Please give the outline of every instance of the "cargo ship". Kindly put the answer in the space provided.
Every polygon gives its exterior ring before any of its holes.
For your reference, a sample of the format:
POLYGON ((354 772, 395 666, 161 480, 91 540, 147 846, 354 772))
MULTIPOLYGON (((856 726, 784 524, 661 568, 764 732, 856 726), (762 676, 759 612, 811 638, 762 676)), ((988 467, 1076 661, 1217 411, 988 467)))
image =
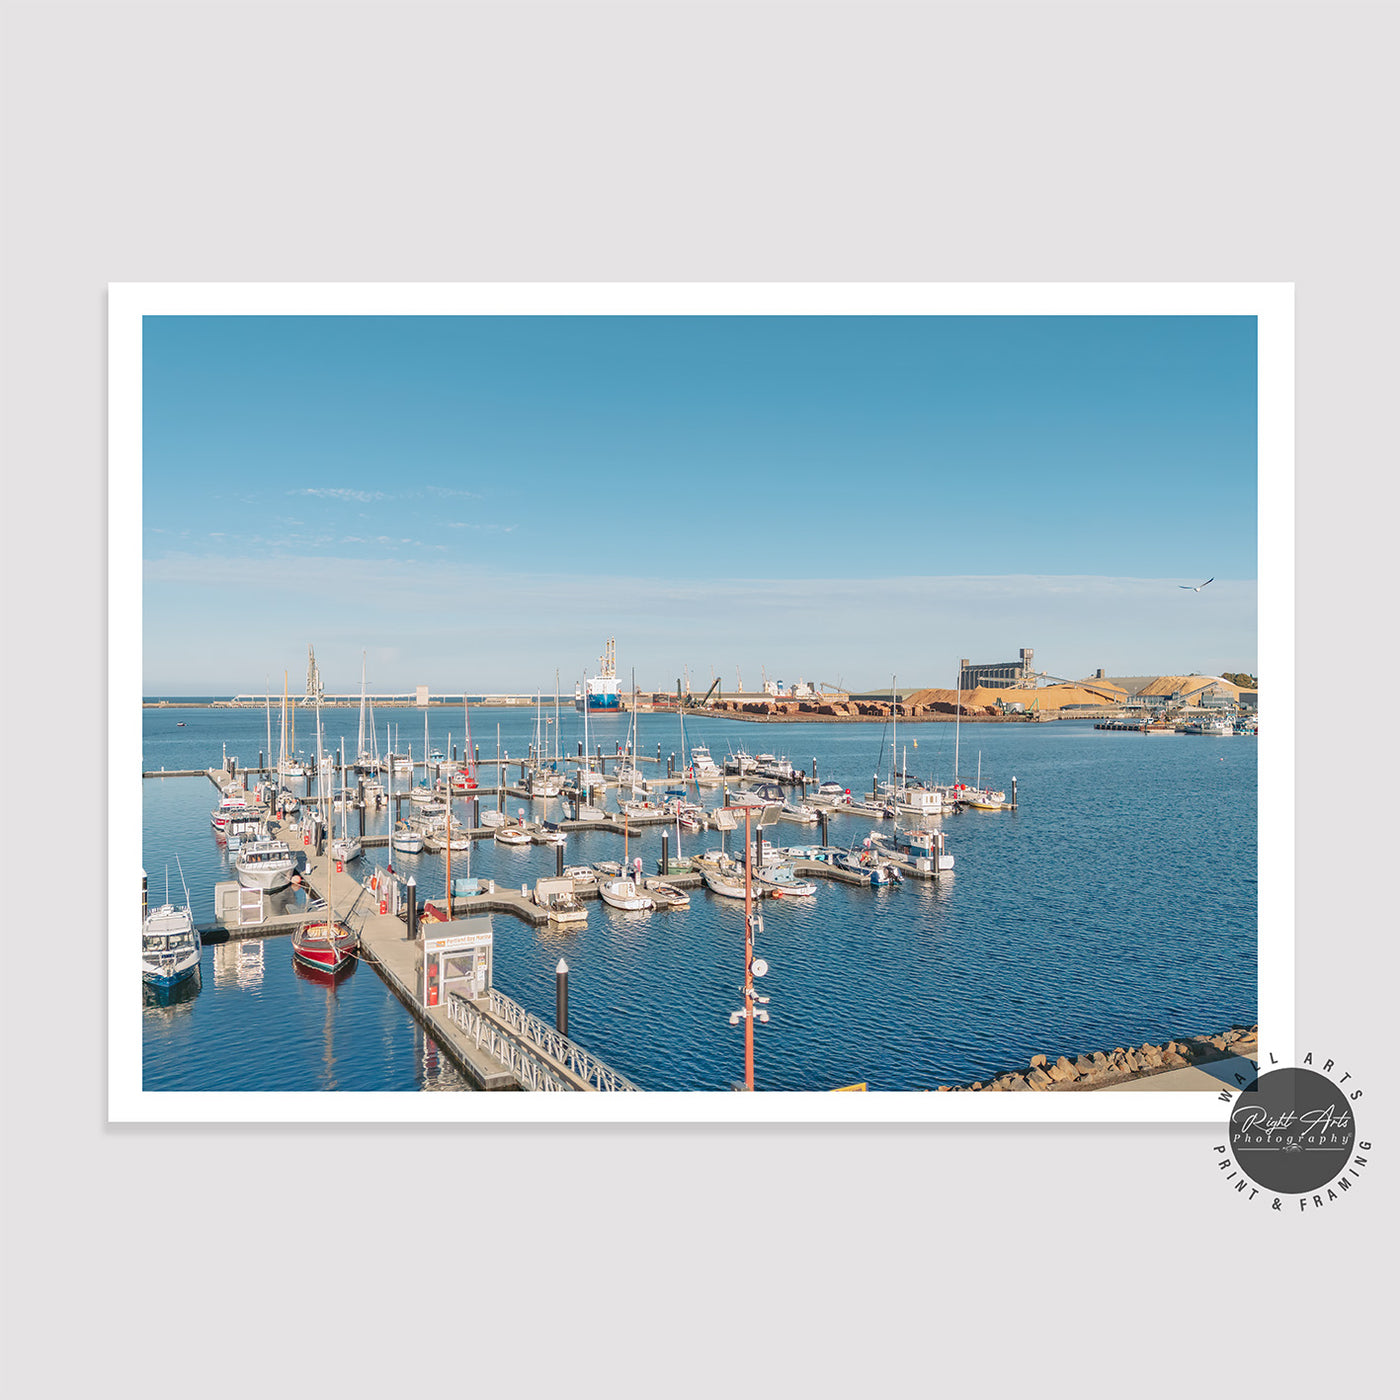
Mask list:
POLYGON ((578 712, 599 713, 620 713, 622 709, 620 689, 615 666, 615 639, 609 638, 606 644, 604 655, 599 658, 600 668, 599 674, 575 685, 575 707, 578 712))

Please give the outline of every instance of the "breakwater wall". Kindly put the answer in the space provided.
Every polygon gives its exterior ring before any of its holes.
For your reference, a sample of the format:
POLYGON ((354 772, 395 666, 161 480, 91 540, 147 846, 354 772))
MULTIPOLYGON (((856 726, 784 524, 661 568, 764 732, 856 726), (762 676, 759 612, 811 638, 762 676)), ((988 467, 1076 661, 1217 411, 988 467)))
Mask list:
POLYGON ((1144 1043, 1141 1047, 1118 1047, 1058 1057, 1052 1062, 1046 1054, 1034 1055, 1027 1068, 1004 1071, 967 1085, 939 1086, 938 1092, 1084 1091, 1103 1088, 1166 1072, 1236 1057, 1256 1058, 1258 1049, 1258 1025, 1248 1026, 1237 1025, 1219 1034, 1182 1036, 1159 1044, 1144 1043))

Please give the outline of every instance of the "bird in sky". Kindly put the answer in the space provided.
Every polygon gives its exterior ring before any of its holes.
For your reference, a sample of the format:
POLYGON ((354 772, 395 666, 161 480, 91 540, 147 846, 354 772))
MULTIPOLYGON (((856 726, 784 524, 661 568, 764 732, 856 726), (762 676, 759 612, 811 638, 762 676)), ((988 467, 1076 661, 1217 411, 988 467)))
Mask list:
POLYGON ((1178 587, 1189 591, 1198 592, 1208 584, 1213 581, 1213 576, 1202 584, 1194 587, 1187 585, 1178 585, 1178 587))

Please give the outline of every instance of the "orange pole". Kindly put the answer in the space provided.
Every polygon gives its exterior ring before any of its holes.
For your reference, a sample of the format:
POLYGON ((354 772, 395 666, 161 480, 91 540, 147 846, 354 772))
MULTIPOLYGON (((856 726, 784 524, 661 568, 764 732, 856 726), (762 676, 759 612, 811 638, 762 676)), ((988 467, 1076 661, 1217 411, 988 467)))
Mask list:
POLYGON ((745 1026, 745 1082, 747 1091, 754 1092, 754 1035, 752 963, 753 959, 752 918, 752 850, 750 839, 751 808, 745 808, 745 977, 744 994, 745 1026))

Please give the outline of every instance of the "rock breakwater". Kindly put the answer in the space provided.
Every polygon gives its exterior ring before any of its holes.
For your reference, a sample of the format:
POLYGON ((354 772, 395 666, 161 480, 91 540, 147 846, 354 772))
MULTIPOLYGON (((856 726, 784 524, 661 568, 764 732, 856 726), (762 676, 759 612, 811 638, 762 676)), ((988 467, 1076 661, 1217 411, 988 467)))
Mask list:
POLYGON ((1145 1043, 1139 1047, 1121 1047, 1058 1057, 1052 1062, 1046 1054, 1033 1055, 1027 1068, 1004 1071, 969 1085, 939 1086, 938 1092, 968 1092, 1081 1091, 1098 1089, 1169 1071, 1240 1056, 1252 1060, 1258 1057, 1258 1025, 1246 1026, 1237 1025, 1219 1034, 1183 1036, 1158 1044, 1145 1043))

